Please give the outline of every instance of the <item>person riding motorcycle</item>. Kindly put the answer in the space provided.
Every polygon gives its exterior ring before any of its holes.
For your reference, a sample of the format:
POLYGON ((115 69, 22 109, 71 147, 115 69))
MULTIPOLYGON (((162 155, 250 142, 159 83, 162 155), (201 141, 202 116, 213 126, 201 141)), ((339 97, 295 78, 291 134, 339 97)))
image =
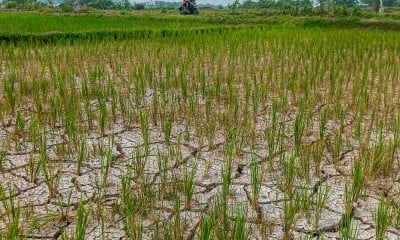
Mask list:
POLYGON ((186 11, 189 11, 189 8, 190 0, 183 0, 183 6, 186 11))

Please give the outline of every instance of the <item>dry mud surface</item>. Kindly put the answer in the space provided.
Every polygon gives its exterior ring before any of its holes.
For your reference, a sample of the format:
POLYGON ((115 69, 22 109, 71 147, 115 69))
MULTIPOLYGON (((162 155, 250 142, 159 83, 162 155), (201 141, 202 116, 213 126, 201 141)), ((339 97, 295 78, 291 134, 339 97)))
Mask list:
MULTIPOLYGON (((99 195, 96 182, 100 180, 102 168, 101 160, 105 157, 89 156, 83 163, 80 176, 76 173, 77 163, 77 154, 71 154, 71 158, 58 161, 56 152, 64 143, 62 131, 48 135, 46 153, 49 163, 57 166, 57 183, 55 195, 50 198, 49 188, 41 175, 32 182, 29 178, 29 159, 39 156, 27 142, 15 143, 13 148, 4 153, 4 166, 0 178, 1 185, 5 190, 12 184, 14 191, 14 197, 23 211, 43 219, 45 225, 24 236, 31 239, 60 239, 62 228, 72 234, 75 230, 74 218, 80 198, 83 202, 95 202, 99 195), (68 206, 71 219, 57 219, 57 214, 68 206)), ((149 131, 150 135, 149 155, 144 167, 145 179, 134 179, 133 187, 141 181, 147 181, 150 186, 160 185, 160 174, 157 156, 173 151, 177 152, 168 164, 165 174, 168 182, 175 184, 177 180, 171 180, 175 175, 180 178, 185 169, 196 168, 194 192, 190 207, 181 206, 180 219, 183 225, 185 239, 192 239, 199 225, 202 214, 210 211, 211 204, 222 190, 222 169, 226 163, 226 157, 224 153, 225 143, 222 138, 216 138, 212 149, 206 144, 199 144, 199 139, 192 137, 181 143, 185 128, 175 124, 169 144, 164 143, 163 132, 157 127, 151 127, 149 131)), ((244 146, 233 160, 232 169, 231 193, 229 197, 230 204, 244 206, 248 210, 246 220, 251 229, 249 239, 282 239, 283 204, 287 199, 279 186, 283 184, 280 171, 266 174, 261 185, 257 209, 252 209, 250 166, 251 159, 255 159, 267 170, 271 164, 279 164, 279 156, 268 156, 268 146, 258 143, 252 148, 244 146), (262 234, 255 224, 259 219, 268 222, 268 235, 262 234)), ((125 239, 126 235, 124 231, 121 216, 112 213, 112 208, 120 204, 121 176, 125 173, 135 157, 135 152, 144 146, 141 129, 137 127, 127 128, 118 123, 113 126, 113 131, 107 131, 104 136, 94 133, 88 135, 85 141, 89 152, 99 146, 109 147, 111 137, 113 141, 110 149, 111 163, 107 184, 101 194, 101 210, 108 213, 102 233, 100 222, 94 219, 90 222, 86 231, 86 239, 125 239)), ((296 182, 298 187, 307 189, 312 196, 322 189, 330 189, 325 205, 321 210, 321 218, 317 228, 318 234, 313 234, 312 218, 299 213, 293 226, 292 234, 296 240, 311 235, 322 236, 326 239, 340 239, 339 228, 345 212, 344 194, 345 190, 345 174, 350 172, 349 163, 356 154, 353 148, 340 153, 340 163, 333 163, 331 153, 324 151, 319 177, 311 177, 310 183, 296 182)), ((375 239, 375 228, 374 213, 381 194, 378 186, 364 192, 362 197, 353 204, 353 217, 360 239, 375 239)), ((156 215, 164 218, 157 221, 171 222, 174 218, 174 199, 152 201, 153 211, 162 211, 156 215)), ((149 215, 143 222, 143 239, 151 239, 155 234, 155 216, 149 215)), ((8 133, 14 132, 14 120, 10 120, 7 125, 3 124, 0 135, 0 140, 4 141, 8 133)), ((386 239, 400 239, 400 231, 389 227, 386 239)), ((399 194, 399 183, 395 182, 386 193, 395 196, 399 194)), ((261 130, 266 121, 260 117, 257 121, 261 130)), ((330 134, 329 128, 334 129, 336 123, 331 122, 326 133, 330 134)), ((316 141, 311 134, 305 141, 316 141)), ((0 222, 0 229, 6 227, 0 222)), ((288 119, 289 126, 292 120, 288 119)))
POLYGON ((399 102, 399 52, 398 35, 383 36, 377 40, 374 34, 320 30, 298 30, 294 33, 290 29, 285 31, 257 32, 243 30, 225 35, 198 36, 198 44, 190 44, 193 39, 154 39, 120 42, 83 43, 74 45, 8 49, 8 55, 0 56, 1 75, 0 108, 0 231, 3 235, 16 224, 22 239, 69 239, 75 237, 79 228, 79 206, 83 206, 89 218, 83 239, 198 239, 205 225, 202 220, 212 217, 214 234, 227 234, 214 239, 235 239, 240 221, 244 222, 248 239, 343 239, 346 222, 355 239, 376 239, 377 229, 384 225, 384 239, 400 239, 399 129, 400 125, 399 102), (378 207, 383 202, 390 210, 385 219, 378 221, 378 207), (237 40, 247 38, 247 46, 237 40), (8 92, 15 89, 16 97, 8 92))

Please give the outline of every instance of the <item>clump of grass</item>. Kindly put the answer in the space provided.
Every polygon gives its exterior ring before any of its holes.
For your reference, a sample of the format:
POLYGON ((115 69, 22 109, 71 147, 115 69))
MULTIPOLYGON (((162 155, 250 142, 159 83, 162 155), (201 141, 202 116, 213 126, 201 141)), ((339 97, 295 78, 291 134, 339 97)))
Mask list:
MULTIPOLYGON (((58 190, 58 186, 60 178, 60 171, 59 167, 52 164, 49 164, 48 159, 48 157, 46 151, 46 145, 47 141, 45 136, 43 135, 41 138, 41 142, 40 157, 39 164, 46 184, 48 188, 49 194, 49 199, 50 199, 54 198, 58 190)), ((35 181, 34 180, 37 169, 35 171, 34 163, 32 163, 32 170, 31 180, 35 181)))
POLYGON ((287 201, 284 202, 283 211, 283 230, 284 236, 283 234, 283 239, 286 240, 292 239, 291 231, 290 231, 293 224, 295 220, 295 217, 298 212, 300 208, 300 204, 298 200, 298 198, 294 198, 294 199, 287 201))
POLYGON ((351 188, 352 194, 351 199, 352 197, 352 201, 356 201, 359 197, 362 192, 363 189, 367 179, 367 176, 368 170, 366 165, 367 163, 361 161, 361 159, 357 159, 354 164, 353 173, 353 180, 351 188))
POLYGON ((313 145, 311 150, 312 154, 312 158, 314 163, 314 174, 317 176, 321 175, 320 174, 320 169, 322 161, 323 155, 323 153, 325 149, 325 141, 323 140, 319 140, 314 144, 313 145))
POLYGON ((140 123, 142 134, 142 135, 144 142, 145 154, 148 155, 150 150, 150 140, 149 125, 147 115, 140 113, 140 123))
POLYGON ((258 207, 258 202, 259 194, 261 189, 261 185, 263 181, 264 175, 264 173, 260 164, 258 164, 256 160, 253 158, 250 164, 250 172, 252 192, 252 207, 255 209, 259 208, 258 207))
POLYGON ((87 208, 82 201, 83 200, 80 200, 77 211, 76 224, 75 232, 72 238, 74 240, 84 240, 86 236, 86 230, 89 222, 90 210, 91 209, 87 209, 87 208))
POLYGON ((322 189, 320 188, 313 198, 314 208, 314 213, 315 211, 313 225, 315 230, 317 230, 319 225, 320 219, 322 212, 324 206, 328 197, 329 189, 329 187, 326 187, 322 189))
POLYGON ((17 98, 16 93, 15 84, 16 86, 16 78, 15 74, 13 74, 8 77, 9 78, 4 79, 3 86, 3 90, 6 95, 6 97, 12 113, 15 113, 16 101, 17 98))
POLYGON ((194 165, 189 173, 187 169, 185 169, 185 172, 183 182, 183 188, 185 199, 185 207, 188 211, 191 207, 191 204, 192 198, 194 191, 194 183, 196 171, 196 165, 194 165))
POLYGON ((319 132, 319 137, 321 140, 325 138, 326 129, 327 117, 327 111, 325 107, 320 115, 320 119, 319 132))
MULTIPOLYGON (((141 148, 137 148, 135 152, 134 150, 132 153, 132 162, 129 167, 133 169, 134 177, 137 178, 141 177, 145 172, 144 172, 147 160, 147 155, 144 156, 143 157, 141 148)), ((161 163, 159 160, 158 163, 161 163)), ((160 169, 160 164, 159 167, 160 169)))
POLYGON ((233 236, 232 239, 239 240, 244 240, 249 238, 249 232, 246 228, 246 215, 245 210, 239 207, 237 210, 236 216, 234 222, 233 232, 233 236))
POLYGON ((293 193, 296 169, 295 166, 295 159, 296 159, 294 155, 292 155, 287 158, 283 156, 282 167, 282 182, 281 186, 282 190, 286 195, 291 196, 293 193))
POLYGON ((78 147, 78 151, 77 166, 77 175, 81 175, 81 171, 82 165, 85 159, 86 146, 86 142, 85 140, 81 140, 78 147))
MULTIPOLYGON (((8 186, 8 192, 0 186, 0 197, 7 220, 5 232, 5 238, 8 239, 21 239, 21 235, 23 230, 20 222, 21 218, 21 213, 20 209, 19 202, 17 204, 15 203, 14 194, 14 189, 11 183, 9 183, 8 186)), ((1 233, 0 236, 2 235, 1 233)))
POLYGON ((400 207, 398 203, 396 202, 394 202, 393 205, 393 218, 394 218, 393 222, 393 226, 398 229, 400 228, 400 207))
POLYGON ((374 217, 376 224, 375 232, 376 236, 377 237, 375 238, 380 240, 385 239, 386 231, 388 227, 392 222, 392 214, 393 216, 392 206, 390 202, 388 201, 382 196, 378 204, 378 207, 376 213, 374 217))
POLYGON ((304 130, 305 126, 304 125, 304 117, 302 113, 301 113, 297 115, 294 121, 293 129, 294 135, 294 146, 295 144, 296 153, 299 151, 301 143, 302 137, 304 130))
POLYGON ((16 118, 16 129, 15 127, 16 134, 22 134, 24 131, 26 123, 25 120, 20 111, 17 111, 16 118))
POLYGON ((4 169, 4 162, 6 158, 6 152, 0 148, 0 170, 3 171, 4 169))
POLYGON ((174 120, 174 114, 173 112, 168 116, 165 112, 161 117, 161 124, 162 130, 164 134, 164 140, 167 145, 169 145, 170 141, 170 140, 172 129, 173 124, 174 120))
POLYGON ((212 238, 212 233, 213 223, 214 223, 212 218, 205 216, 203 216, 200 223, 199 238, 199 240, 211 240, 212 238))
POLYGON ((28 164, 26 172, 28 173, 28 177, 30 182, 33 183, 37 180, 38 175, 42 165, 41 166, 40 162, 32 155, 29 156, 28 164))
POLYGON ((353 207, 354 195, 349 183, 347 181, 345 184, 345 212, 343 217, 342 220, 340 228, 341 238, 344 239, 354 239, 354 238, 357 234, 357 227, 354 227, 353 220, 353 207))

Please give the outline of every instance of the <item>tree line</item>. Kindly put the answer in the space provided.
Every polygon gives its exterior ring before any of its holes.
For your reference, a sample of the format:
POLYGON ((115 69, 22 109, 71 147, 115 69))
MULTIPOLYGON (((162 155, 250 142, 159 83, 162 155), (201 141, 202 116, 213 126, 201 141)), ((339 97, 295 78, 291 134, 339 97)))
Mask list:
MULTIPOLYGON (((256 1, 250 0, 245 0, 242 2, 235 0, 227 6, 230 10, 243 9, 249 9, 253 8, 262 9, 280 9, 282 13, 294 15, 316 13, 324 14, 327 10, 332 9, 337 12, 340 11, 346 11, 346 8, 352 7, 358 8, 366 6, 372 7, 377 12, 382 11, 383 7, 400 7, 400 0, 317 0, 317 2, 314 0, 260 0, 256 1)), ((71 11, 75 9, 93 8, 96 9, 114 9, 141 10, 147 8, 157 8, 157 5, 153 5, 142 3, 132 3, 128 0, 3 0, 0 6, 3 8, 12 9, 34 10, 46 7, 58 7, 65 11, 71 11)), ((180 1, 172 4, 180 5, 180 1)), ((164 8, 161 4, 158 8, 164 8)))

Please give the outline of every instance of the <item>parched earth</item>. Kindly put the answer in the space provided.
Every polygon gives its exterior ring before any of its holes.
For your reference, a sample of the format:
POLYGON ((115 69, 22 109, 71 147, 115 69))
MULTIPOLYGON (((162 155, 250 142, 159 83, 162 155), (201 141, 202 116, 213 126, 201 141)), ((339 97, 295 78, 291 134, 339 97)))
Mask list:
MULTIPOLYGON (((10 148, 2 153, 3 163, 0 181, 3 189, 13 189, 13 198, 20 208, 27 222, 22 223, 26 239, 61 239, 62 230, 71 234, 75 231, 76 211, 80 200, 93 210, 93 215, 98 211, 99 205, 105 217, 104 226, 96 217, 92 217, 86 231, 86 239, 126 239, 122 217, 115 209, 121 202, 121 178, 133 164, 136 154, 145 151, 142 132, 139 126, 126 126, 120 122, 112 124, 113 130, 106 131, 104 135, 90 131, 83 140, 89 153, 82 163, 81 174, 77 174, 78 153, 73 152, 63 159, 59 159, 58 154, 69 143, 62 127, 47 130, 46 158, 56 181, 54 194, 50 190, 42 173, 31 179, 32 171, 31 160, 40 158, 38 151, 33 150, 31 142, 23 140, 24 132, 14 141, 9 139, 15 132, 15 120, 11 118, 3 123, 0 133, 1 142, 10 142, 10 148), (105 187, 98 188, 105 170, 104 163, 108 153, 111 161, 105 187), (105 154, 100 153, 103 146, 105 154)), ((195 169, 194 193, 189 207, 184 204, 185 200, 182 194, 179 216, 183 226, 185 239, 196 239, 202 215, 210 212, 214 201, 221 192, 223 187, 222 174, 227 161, 225 152, 228 144, 224 141, 223 132, 216 135, 213 147, 196 137, 195 127, 188 129, 176 122, 173 126, 169 143, 165 142, 161 128, 157 126, 151 126, 149 130, 150 135, 149 154, 143 165, 144 178, 136 178, 132 176, 133 188, 139 188, 145 184, 158 190, 164 176, 168 186, 181 183, 183 174, 188 169, 195 169), (160 171, 159 158, 161 154, 170 158, 164 171, 160 171)), ((281 155, 289 155, 293 150, 292 136, 288 132, 285 141, 286 149, 269 156, 267 143, 260 141, 252 146, 237 146, 232 166, 229 202, 231 206, 243 206, 246 210, 246 221, 250 231, 249 239, 281 239, 283 235, 283 207, 287 200, 283 189, 282 169, 279 165, 281 155), (257 207, 253 207, 251 180, 251 165, 254 161, 262 166, 265 172, 260 191, 257 207), (268 228, 264 231, 256 224, 263 221, 268 228)), ((352 170, 352 162, 357 155, 357 149, 353 147, 343 148, 338 162, 334 162, 332 153, 327 146, 323 153, 319 176, 312 176, 309 182, 297 180, 294 188, 306 191, 310 200, 322 190, 329 190, 325 205, 320 210, 320 219, 317 229, 313 229, 313 209, 307 214, 301 212, 297 214, 291 231, 294 239, 322 236, 326 239, 337 239, 341 236, 340 229, 345 213, 345 183, 352 170)), ((399 194, 399 182, 386 183, 384 179, 372 183, 353 204, 352 217, 359 239, 375 239, 375 211, 383 190, 388 195, 395 196, 399 194)), ((152 198, 150 214, 143 218, 143 239, 152 239, 155 235, 155 221, 168 222, 175 221, 177 210, 174 206, 174 199, 152 198)), ((317 142, 318 122, 315 128, 304 134, 303 144, 311 146, 317 142)), ((269 120, 261 113, 257 118, 257 133, 263 130, 269 120)), ((400 230, 390 227, 387 231, 387 239, 400 239, 400 230)), ((332 121, 327 124, 327 138, 338 129, 338 123, 332 121)), ((286 125, 293 126, 293 120, 288 113, 286 125)), ((5 222, 0 222, 0 228, 5 229, 5 222)), ((4 197, 9 198, 7 190, 4 197)))
POLYGON ((358 239, 377 239, 376 233, 384 224, 385 239, 400 239, 399 130, 399 54, 398 33, 357 32, 352 30, 310 29, 263 30, 250 28, 222 34, 217 32, 198 36, 184 36, 178 39, 142 39, 111 42, 86 42, 68 45, 10 48, 6 56, 1 54, 0 131, 0 231, 4 236, 15 224, 22 239, 68 239, 76 237, 83 211, 89 218, 83 239, 199 239, 204 219, 212 218, 212 229, 231 238, 243 215, 248 239, 343 239, 345 226, 350 222, 351 235, 358 239), (383 222, 377 222, 378 208, 382 202, 391 209, 383 222), (326 125, 321 126, 326 112, 326 125), (172 124, 169 138, 168 124, 172 124))

